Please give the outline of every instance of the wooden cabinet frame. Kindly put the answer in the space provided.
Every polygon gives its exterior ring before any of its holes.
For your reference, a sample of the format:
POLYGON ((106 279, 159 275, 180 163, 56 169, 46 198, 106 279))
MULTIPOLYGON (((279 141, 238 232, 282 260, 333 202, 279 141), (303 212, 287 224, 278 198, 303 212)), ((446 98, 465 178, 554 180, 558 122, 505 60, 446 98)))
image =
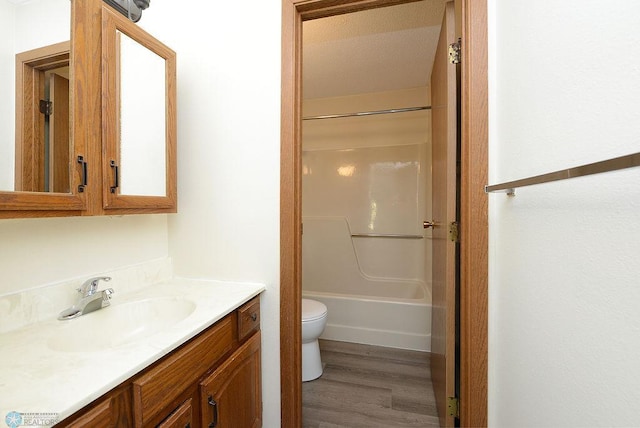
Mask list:
MULTIPOLYGON (((113 150, 114 139, 103 140, 103 100, 106 96, 103 90, 103 30, 102 13, 104 5, 102 0, 73 0, 71 4, 71 38, 68 57, 70 69, 70 140, 72 145, 70 160, 70 193, 58 193, 15 191, 0 191, 0 218, 16 218, 128 214, 175 213, 177 209, 176 158, 176 68, 175 53, 165 47, 173 55, 167 62, 167 91, 165 95, 167 100, 167 146, 166 197, 118 196, 113 203, 106 197, 112 177, 105 173, 106 152, 113 150), (87 165, 76 162, 79 155, 87 165)), ((16 138, 22 138, 26 132, 22 126, 16 133, 16 138)), ((27 159, 28 154, 18 153, 20 163, 27 159)), ((136 31, 141 31, 134 23, 127 22, 136 31)), ((24 82, 16 89, 21 91, 28 82, 24 82)), ((27 62, 27 66, 39 64, 37 62, 27 62)))

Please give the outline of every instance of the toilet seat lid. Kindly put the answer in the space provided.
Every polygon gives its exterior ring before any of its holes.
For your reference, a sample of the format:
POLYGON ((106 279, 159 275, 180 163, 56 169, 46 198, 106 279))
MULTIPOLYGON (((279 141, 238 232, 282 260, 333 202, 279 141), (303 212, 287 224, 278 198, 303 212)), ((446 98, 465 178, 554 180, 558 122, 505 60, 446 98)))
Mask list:
POLYGON ((315 320, 321 318, 327 314, 327 307, 321 302, 309 299, 302 299, 302 321, 308 321, 315 320))

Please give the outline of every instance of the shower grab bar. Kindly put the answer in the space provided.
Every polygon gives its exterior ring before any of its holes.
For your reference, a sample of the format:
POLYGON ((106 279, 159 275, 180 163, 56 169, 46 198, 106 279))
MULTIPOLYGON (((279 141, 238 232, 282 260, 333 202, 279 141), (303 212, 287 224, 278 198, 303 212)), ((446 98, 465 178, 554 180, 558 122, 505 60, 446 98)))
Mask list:
POLYGON ((628 155, 588 164, 522 179, 494 185, 489 185, 485 186, 485 193, 502 192, 514 197, 516 188, 579 177, 635 167, 640 166, 640 152, 628 155))
POLYGON ((352 113, 338 114, 315 116, 303 117, 302 120, 310 120, 331 119, 338 118, 355 117, 375 115, 383 114, 396 113, 400 113, 414 111, 426 110, 430 110, 432 106, 421 106, 417 107, 413 107, 373 111, 358 112, 352 113))
POLYGON ((366 233, 351 233, 351 237, 374 238, 385 238, 408 239, 423 239, 422 235, 397 234, 388 234, 366 233))

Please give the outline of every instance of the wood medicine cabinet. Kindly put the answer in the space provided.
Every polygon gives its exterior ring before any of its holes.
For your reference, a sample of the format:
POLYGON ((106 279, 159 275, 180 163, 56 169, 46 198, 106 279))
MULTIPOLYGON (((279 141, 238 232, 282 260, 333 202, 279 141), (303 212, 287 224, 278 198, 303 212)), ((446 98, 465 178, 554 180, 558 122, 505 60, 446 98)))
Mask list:
POLYGON ((65 10, 55 11, 70 16, 70 41, 44 44, 40 47, 15 54, 16 72, 15 82, 0 82, 3 87, 16 94, 15 100, 6 101, 15 104, 15 129, 0 129, 0 153, 15 164, 0 179, 0 218, 11 218, 177 212, 176 162, 176 57, 174 52, 99 0, 72 0, 60 4, 65 10), (63 75, 68 82, 68 97, 55 89, 56 97, 68 100, 68 114, 64 119, 64 102, 56 102, 51 111, 64 121, 48 122, 44 131, 42 115, 47 111, 46 99, 41 101, 44 83, 52 81, 56 88, 61 85, 57 75, 63 75), (61 141, 51 145, 48 139, 53 128, 61 141))

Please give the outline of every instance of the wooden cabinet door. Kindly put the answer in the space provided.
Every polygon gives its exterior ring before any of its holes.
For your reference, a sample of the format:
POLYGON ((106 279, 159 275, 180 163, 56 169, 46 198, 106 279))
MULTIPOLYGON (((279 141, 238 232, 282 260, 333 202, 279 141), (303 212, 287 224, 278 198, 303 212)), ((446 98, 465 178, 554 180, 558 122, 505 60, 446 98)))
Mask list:
POLYGON ((201 402, 202 426, 226 428, 256 428, 262 426, 261 377, 260 348, 260 332, 258 331, 218 368, 200 384, 201 402))
POLYGON ((103 157, 102 161, 103 185, 103 206, 107 213, 175 213, 177 209, 176 155, 177 151, 176 102, 176 53, 151 35, 109 6, 103 4, 102 17, 102 53, 103 57, 102 76, 102 129, 103 157), (127 87, 143 92, 131 97, 127 92, 127 87), (138 69, 141 60, 145 70, 142 78, 138 69), (143 79, 143 83, 138 82, 137 77, 143 79))

